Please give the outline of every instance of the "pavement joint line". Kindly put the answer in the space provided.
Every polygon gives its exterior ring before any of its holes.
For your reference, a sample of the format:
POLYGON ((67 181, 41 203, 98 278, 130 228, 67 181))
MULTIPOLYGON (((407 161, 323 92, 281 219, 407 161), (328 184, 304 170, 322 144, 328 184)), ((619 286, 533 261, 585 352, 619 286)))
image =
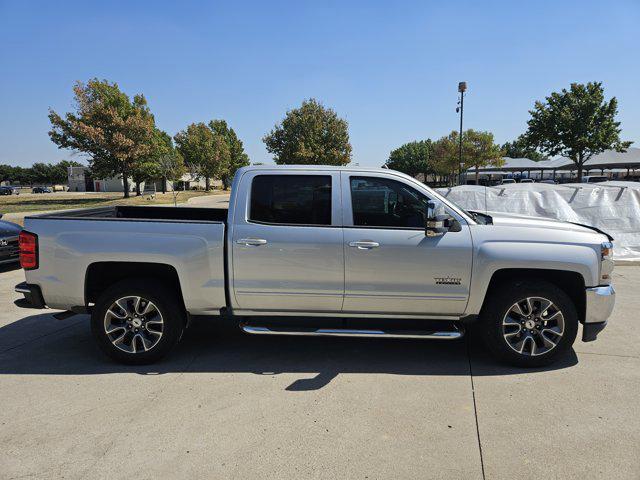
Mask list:
POLYGON ((479 428, 478 416, 476 400, 475 393, 475 389, 472 366, 470 347, 469 340, 467 336, 466 342, 467 358, 468 358, 469 370, 471 385, 471 389, 473 402, 475 423, 481 465, 482 479, 486 480, 485 469, 484 464, 482 447, 479 428))
POLYGON ((34 342, 41 339, 58 333, 73 327, 83 322, 85 320, 79 320, 70 325, 67 325, 63 327, 37 337, 29 339, 29 340, 20 344, 12 346, 4 350, 0 350, 0 355, 34 342))
POLYGON ((593 352, 588 352, 575 350, 576 353, 587 355, 592 355, 605 356, 623 358, 629 358, 640 359, 640 356, 636 355, 626 355, 612 354, 593 352))

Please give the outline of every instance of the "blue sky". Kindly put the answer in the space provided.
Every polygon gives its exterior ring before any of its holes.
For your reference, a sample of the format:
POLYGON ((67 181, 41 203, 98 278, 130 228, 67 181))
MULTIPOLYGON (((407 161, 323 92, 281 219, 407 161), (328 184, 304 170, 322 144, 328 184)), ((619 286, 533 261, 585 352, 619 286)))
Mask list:
POLYGON ((354 162, 364 165, 382 165, 390 150, 410 140, 439 137, 458 127, 456 83, 467 80, 470 89, 465 100, 465 127, 493 131, 498 142, 509 141, 524 131, 532 102, 574 82, 603 81, 606 95, 618 97, 624 138, 640 144, 640 1, 348 2, 204 2, 124 1, 40 2, 0 0, 0 163, 29 165, 37 161, 52 162, 71 157, 68 151, 60 150, 48 140, 48 107, 62 113, 72 108, 72 86, 75 81, 98 77, 116 81, 127 94, 144 93, 160 127, 173 135, 190 123, 224 117, 237 131, 252 161, 271 161, 260 138, 281 120, 287 109, 296 108, 304 98, 316 97, 349 121, 354 162))

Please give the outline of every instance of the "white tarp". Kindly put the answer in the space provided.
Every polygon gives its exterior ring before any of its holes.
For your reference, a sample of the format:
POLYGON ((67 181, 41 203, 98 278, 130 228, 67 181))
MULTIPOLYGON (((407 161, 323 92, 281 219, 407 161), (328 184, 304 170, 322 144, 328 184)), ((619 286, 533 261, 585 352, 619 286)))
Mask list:
POLYGON ((594 226, 614 236, 614 258, 618 261, 640 261, 640 182, 611 181, 595 184, 574 184, 558 185, 534 183, 514 184, 492 187, 469 185, 438 189, 439 193, 466 209, 488 212, 504 212, 551 218, 594 226))

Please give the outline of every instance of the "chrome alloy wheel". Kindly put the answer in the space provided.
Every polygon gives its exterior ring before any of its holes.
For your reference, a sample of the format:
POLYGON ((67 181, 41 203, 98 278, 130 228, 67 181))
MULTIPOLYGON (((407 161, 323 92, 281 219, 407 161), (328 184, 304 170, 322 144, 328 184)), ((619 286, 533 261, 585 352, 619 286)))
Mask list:
POLYGON ((510 307, 504 316, 502 324, 503 337, 510 348, 522 355, 535 356, 544 354, 554 349, 563 337, 565 326, 564 317, 561 310, 550 300, 540 297, 527 297, 517 302, 510 307))
POLYGON ((163 334, 164 324, 162 315, 154 303, 144 298, 137 296, 126 296, 115 301, 106 312, 104 319, 104 330, 110 340, 115 347, 125 352, 134 354, 148 351, 157 345, 163 334))

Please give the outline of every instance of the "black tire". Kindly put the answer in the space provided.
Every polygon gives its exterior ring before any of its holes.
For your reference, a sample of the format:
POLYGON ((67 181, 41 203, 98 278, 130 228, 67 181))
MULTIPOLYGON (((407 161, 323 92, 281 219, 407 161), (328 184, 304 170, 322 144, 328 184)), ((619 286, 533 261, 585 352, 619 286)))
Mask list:
MULTIPOLYGON (((503 284, 496 287, 494 293, 488 292, 489 297, 483 307, 477 329, 485 344, 492 354, 499 360, 515 366, 528 368, 545 366, 551 364, 568 351, 574 343, 578 329, 578 315, 574 303, 566 293, 553 284, 542 281, 517 281, 511 284, 503 284), (526 348, 529 352, 520 353, 515 349, 520 343, 512 347, 504 336, 503 325, 503 320, 513 305, 522 300, 530 297, 539 297, 550 300, 562 314, 564 324, 562 337, 558 340, 556 336, 547 333, 545 338, 555 340, 556 346, 541 354, 532 355, 531 350, 542 344, 541 351, 548 347, 540 336, 540 331, 528 330, 521 326, 506 332, 517 331, 522 336, 512 339, 514 343, 531 331, 535 339, 527 342, 526 348), (535 341, 537 342, 535 347, 530 344, 535 341)), ((537 316, 533 313, 534 321, 537 316)))
MULTIPOLYGON (((155 362, 167 354, 180 339, 185 327, 185 313, 181 302, 176 292, 155 280, 140 278, 120 281, 107 289, 101 294, 96 303, 92 313, 91 324, 92 333, 102 351, 110 357, 120 363, 132 365, 148 364, 155 362), (155 340, 155 335, 150 335, 151 329, 147 326, 147 338, 151 339, 148 343, 157 342, 144 351, 147 342, 143 343, 141 338, 133 340, 133 348, 130 340, 128 347, 136 351, 135 353, 122 350, 114 345, 112 339, 119 334, 108 335, 105 327, 107 312, 114 304, 118 300, 126 297, 140 297, 154 303, 155 310, 161 314, 162 326, 153 328, 162 331, 159 340, 155 340)), ((124 320, 122 326, 132 328, 124 320)), ((134 335, 130 329, 128 335, 134 335)))

